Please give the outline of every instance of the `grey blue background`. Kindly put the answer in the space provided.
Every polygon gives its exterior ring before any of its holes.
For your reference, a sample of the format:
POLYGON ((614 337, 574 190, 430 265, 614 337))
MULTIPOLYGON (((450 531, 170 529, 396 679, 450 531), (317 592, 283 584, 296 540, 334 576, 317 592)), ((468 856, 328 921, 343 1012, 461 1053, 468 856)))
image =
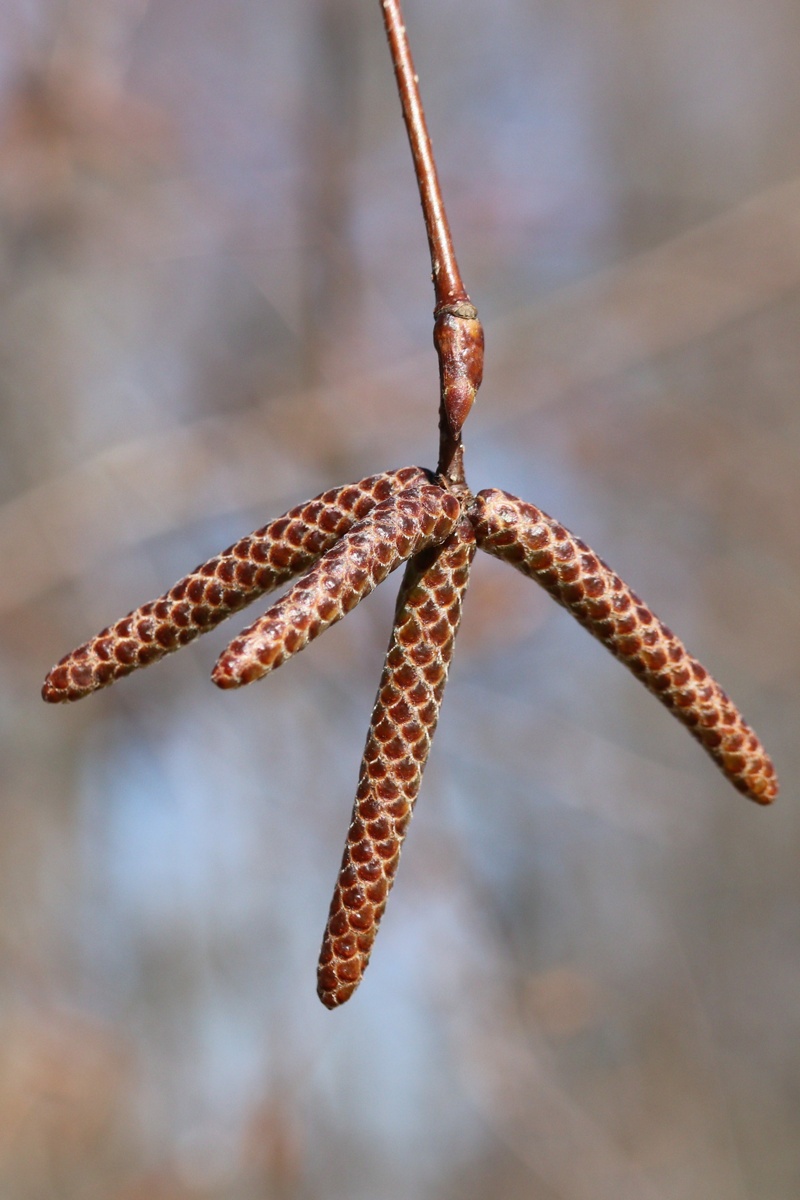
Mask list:
POLYGON ((441 722, 397 882, 365 984, 343 1011, 328 1014, 314 996, 314 968, 392 612, 396 577, 322 640, 261 685, 224 695, 207 681, 211 665, 244 616, 168 660, 72 708, 45 708, 38 688, 54 659, 236 538, 309 495, 388 466, 435 463, 437 394, 427 250, 377 0, 10 0, 0 12, 0 1140, 0 1192, 11 1200, 470 1200, 696 1200, 785 1200, 800 1190, 800 811, 798 803, 800 508, 800 7, 786 1, 409 0, 406 13, 462 272, 487 328, 486 381, 465 433, 471 486, 503 486, 559 517, 622 573, 730 689, 775 756, 784 792, 769 812, 741 798, 665 711, 536 586, 483 555, 477 561, 441 722))

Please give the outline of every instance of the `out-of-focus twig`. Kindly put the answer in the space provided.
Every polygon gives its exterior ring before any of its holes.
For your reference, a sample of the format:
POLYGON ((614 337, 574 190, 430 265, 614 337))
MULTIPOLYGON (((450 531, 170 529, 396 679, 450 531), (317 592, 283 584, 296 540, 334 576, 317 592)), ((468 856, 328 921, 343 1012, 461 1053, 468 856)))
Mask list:
MULTIPOLYGON (((424 420, 430 410, 429 352, 308 394, 293 392, 240 416, 228 416, 223 424, 205 419, 170 433, 111 446, 65 476, 39 485, 0 508, 0 553, 18 564, 13 576, 0 579, 0 613, 31 600, 121 545, 133 545, 189 521, 201 510, 211 516, 272 499, 290 484, 279 448, 269 443, 265 430, 289 426, 298 405, 327 409, 340 403, 358 407, 358 449, 366 458, 384 442, 395 412, 402 412, 404 428, 424 420), (107 516, 141 489, 143 479, 156 502, 139 507, 120 524, 107 516), (226 463, 235 455, 238 467, 235 485, 215 497, 213 487, 197 489, 197 480, 226 474, 226 463), (30 537, 31 530, 52 544, 53 555, 44 556, 30 537), (176 480, 190 481, 188 494, 176 480)), ((494 321, 493 353, 519 381, 485 419, 499 423, 524 411, 556 404, 594 382, 609 379, 653 357, 689 344, 769 305, 800 284, 800 179, 769 189, 663 245, 560 291, 543 302, 494 321), (524 340, 524 354, 513 349, 524 340)))

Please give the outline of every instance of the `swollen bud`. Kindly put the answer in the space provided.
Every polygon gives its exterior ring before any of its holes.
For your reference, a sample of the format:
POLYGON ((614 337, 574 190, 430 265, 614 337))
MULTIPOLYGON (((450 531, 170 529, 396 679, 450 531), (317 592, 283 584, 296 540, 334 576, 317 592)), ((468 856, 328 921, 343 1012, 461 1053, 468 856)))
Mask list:
POLYGON ((457 439, 474 402, 483 375, 484 338, 482 326, 472 303, 465 301, 448 306, 437 313, 434 325, 433 337, 439 360, 442 415, 446 421, 451 435, 457 439))

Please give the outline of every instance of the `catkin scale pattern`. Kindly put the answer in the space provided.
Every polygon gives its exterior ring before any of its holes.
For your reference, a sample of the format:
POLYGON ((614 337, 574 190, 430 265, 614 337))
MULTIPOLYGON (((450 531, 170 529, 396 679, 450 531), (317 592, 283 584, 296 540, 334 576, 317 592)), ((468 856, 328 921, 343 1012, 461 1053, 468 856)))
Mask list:
POLYGON ((329 1009, 348 1001, 364 975, 395 874, 437 722, 472 561, 477 548, 504 560, 540 584, 615 655, 682 721, 720 766, 733 785, 758 803, 768 804, 778 792, 776 773, 760 742, 721 688, 639 598, 587 545, 539 509, 501 491, 489 488, 475 496, 420 468, 407 467, 326 492, 258 530, 180 581, 162 599, 146 604, 61 660, 47 677, 42 695, 51 702, 75 700, 185 644, 267 590, 301 576, 285 595, 231 642, 218 660, 212 678, 222 688, 240 687, 274 670, 348 612, 404 560, 408 562, 398 598, 393 629, 367 739, 350 827, 325 931, 318 968, 318 995, 329 1009))
POLYGON ((289 592, 229 645, 219 658, 211 678, 222 688, 238 687, 257 680, 286 661, 353 608, 401 563, 431 544, 440 544, 452 529, 461 511, 455 496, 432 484, 404 489, 375 506, 368 516, 354 525, 289 592))
POLYGON ((42 694, 49 703, 76 700, 183 646, 265 592, 301 577, 266 613, 232 641, 217 661, 212 678, 222 688, 240 687, 270 673, 343 616, 404 560, 408 561, 362 763, 353 815, 324 937, 318 972, 318 995, 332 1009, 351 997, 365 970, 394 876, 435 730, 475 548, 505 560, 538 582, 673 711, 718 763, 734 786, 759 803, 768 804, 779 790, 774 769, 757 738, 727 696, 676 637, 586 545, 535 507, 493 488, 473 497, 465 480, 462 430, 483 376, 483 328, 459 273, 399 0, 382 0, 382 9, 429 242, 435 299, 434 343, 439 361, 439 456, 436 474, 414 467, 388 472, 324 493, 285 514, 190 573, 163 596, 139 608, 63 658, 48 674, 42 694))
POLYGON ((536 507, 494 488, 477 495, 471 514, 479 547, 506 561, 537 582, 636 675, 705 748, 735 787, 758 803, 769 804, 778 791, 775 769, 759 740, 730 699, 702 665, 688 653, 680 639, 652 613, 637 595, 581 540, 536 507))
POLYGON ((108 685, 139 668, 155 662, 197 638, 265 593, 291 580, 325 553, 358 521, 394 493, 433 479, 429 472, 414 466, 369 476, 353 484, 331 489, 300 505, 247 536, 181 579, 164 595, 139 607, 61 659, 46 677, 42 692, 44 700, 53 703, 73 701, 108 685))
POLYGON ((416 555, 407 566, 399 594, 393 628, 366 741, 351 822, 322 945, 318 969, 318 995, 327 1008, 335 1008, 350 998, 363 976, 392 885, 438 719, 475 548, 475 536, 468 520, 463 518, 444 544, 416 555))

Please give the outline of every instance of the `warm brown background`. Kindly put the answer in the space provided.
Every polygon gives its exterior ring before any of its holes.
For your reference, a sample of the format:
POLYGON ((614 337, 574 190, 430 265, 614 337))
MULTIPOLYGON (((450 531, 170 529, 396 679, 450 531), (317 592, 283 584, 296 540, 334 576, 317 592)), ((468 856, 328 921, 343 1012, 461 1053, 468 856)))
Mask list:
POLYGON ((38 688, 53 659, 238 536, 306 496, 373 470, 435 459, 436 381, 426 247, 376 0, 11 0, 0 7, 0 659, 0 1193, 11 1200, 471 1200, 748 1200, 785 1200, 800 1193, 800 809, 797 792, 800 547, 800 7, 785 0, 608 0, 409 0, 407 14, 462 270, 487 327, 487 380, 466 432, 472 486, 505 486, 560 517, 619 569, 731 689, 776 756, 784 787, 776 808, 764 812, 738 796, 674 721, 545 595, 500 564, 478 559, 444 713, 394 896, 364 986, 346 1010, 329 1015, 314 997, 314 967, 389 623, 395 582, 266 684, 224 695, 207 682, 217 652, 243 621, 75 708, 45 709, 38 688))

